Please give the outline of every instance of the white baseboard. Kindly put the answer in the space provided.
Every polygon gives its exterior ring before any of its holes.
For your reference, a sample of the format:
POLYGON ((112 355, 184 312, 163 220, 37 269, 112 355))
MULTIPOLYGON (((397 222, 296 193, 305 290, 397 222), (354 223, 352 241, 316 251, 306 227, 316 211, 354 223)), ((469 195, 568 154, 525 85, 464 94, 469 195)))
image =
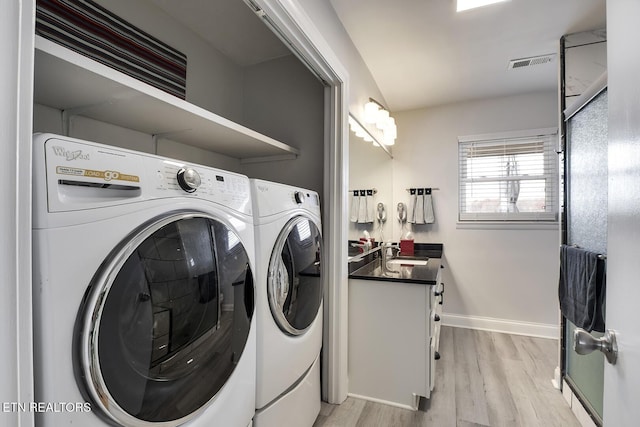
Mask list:
POLYGON ((350 393, 348 393, 348 396, 351 397, 364 400, 396 407, 404 409, 408 409, 414 411, 418 409, 417 402, 415 407, 408 405, 384 400, 367 396, 350 393))
POLYGON ((554 373, 554 377, 551 381, 552 384, 554 388, 558 390, 562 390, 562 377, 561 373, 560 366, 559 366, 555 368, 554 373))
POLYGON ((555 339, 559 339, 559 325, 517 321, 493 318, 442 313, 442 321, 444 326, 448 326, 513 334, 555 339))
POLYGON ((577 397, 573 393, 571 389, 567 383, 563 379, 563 385, 562 392, 564 397, 577 419, 583 427, 597 427, 597 424, 592 420, 587 411, 577 397))

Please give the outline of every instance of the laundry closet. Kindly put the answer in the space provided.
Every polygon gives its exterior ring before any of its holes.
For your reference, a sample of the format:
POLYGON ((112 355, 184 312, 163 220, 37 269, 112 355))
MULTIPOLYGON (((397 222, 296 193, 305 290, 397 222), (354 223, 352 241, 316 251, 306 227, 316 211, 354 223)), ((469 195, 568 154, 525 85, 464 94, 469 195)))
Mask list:
MULTIPOLYGON (((89 402, 91 411, 70 411, 61 418, 47 413, 34 414, 37 426, 58 423, 145 425, 153 423, 208 425, 213 421, 228 425, 280 425, 274 420, 293 407, 300 413, 301 392, 310 406, 303 424, 314 421, 320 407, 320 348, 322 344, 322 245, 320 211, 325 169, 325 84, 267 27, 268 17, 256 6, 235 1, 207 3, 161 1, 40 1, 36 2, 33 98, 33 267, 34 401, 89 402), (299 343, 309 328, 315 330, 308 364, 295 371, 286 366, 289 377, 258 380, 263 359, 280 360, 255 347, 263 341, 260 328, 275 314, 263 291, 268 275, 270 287, 277 287, 281 312, 295 326, 273 332, 287 343, 299 343), (254 215, 274 205, 285 222, 281 249, 273 252, 263 225, 254 224, 254 215), (286 382, 264 401, 253 398, 258 384, 271 386, 279 380, 286 382), (314 225, 298 220, 304 210, 314 211, 314 225), (273 263, 285 277, 271 280, 273 263), (257 189, 250 189, 249 178, 260 179, 257 189), (316 304, 306 307, 307 292, 316 304), (81 250, 84 240, 92 244, 86 251, 81 250), (265 201, 254 201, 260 190, 265 201)), ((271 338, 266 347, 280 349, 271 338)), ((300 347, 285 353, 298 355, 300 347)))

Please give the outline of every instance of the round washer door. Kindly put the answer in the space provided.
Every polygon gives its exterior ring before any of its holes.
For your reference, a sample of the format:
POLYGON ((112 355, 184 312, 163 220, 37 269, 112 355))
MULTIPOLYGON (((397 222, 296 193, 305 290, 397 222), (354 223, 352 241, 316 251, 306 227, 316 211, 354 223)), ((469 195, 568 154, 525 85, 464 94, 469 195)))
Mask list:
POLYGON ((248 338, 254 309, 254 284, 248 256, 238 236, 222 222, 207 214, 196 212, 179 212, 150 222, 134 232, 109 256, 93 279, 78 318, 80 330, 76 343, 81 365, 81 386, 90 396, 102 415, 124 426, 145 426, 154 423, 170 426, 179 425, 196 416, 211 402, 224 385, 238 364, 248 338))
POLYGON ((323 290, 320 270, 322 237, 320 231, 312 220, 302 216, 298 216, 290 220, 282 230, 276 242, 270 259, 267 284, 267 292, 270 308, 274 319, 281 330, 291 335, 301 335, 309 328, 316 317, 323 298, 323 290))

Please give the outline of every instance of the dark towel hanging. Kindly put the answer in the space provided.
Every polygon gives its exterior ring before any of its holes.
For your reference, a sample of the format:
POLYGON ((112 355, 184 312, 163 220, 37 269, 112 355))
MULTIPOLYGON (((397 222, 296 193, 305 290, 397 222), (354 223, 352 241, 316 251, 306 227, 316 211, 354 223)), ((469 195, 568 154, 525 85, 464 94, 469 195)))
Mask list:
POLYGON ((596 253, 583 249, 565 245, 561 245, 560 258, 559 302, 561 311, 564 316, 578 327, 582 328, 589 332, 594 331, 605 332, 605 304, 606 282, 606 261, 596 253))

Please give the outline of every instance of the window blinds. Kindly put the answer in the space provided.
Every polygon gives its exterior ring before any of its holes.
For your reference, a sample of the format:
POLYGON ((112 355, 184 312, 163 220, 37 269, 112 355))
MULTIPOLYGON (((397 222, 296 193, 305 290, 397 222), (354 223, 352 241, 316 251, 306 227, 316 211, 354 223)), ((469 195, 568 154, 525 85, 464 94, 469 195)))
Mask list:
POLYGON ((555 148, 557 133, 494 138, 471 137, 459 140, 459 221, 556 221, 558 209, 557 158, 555 148))

